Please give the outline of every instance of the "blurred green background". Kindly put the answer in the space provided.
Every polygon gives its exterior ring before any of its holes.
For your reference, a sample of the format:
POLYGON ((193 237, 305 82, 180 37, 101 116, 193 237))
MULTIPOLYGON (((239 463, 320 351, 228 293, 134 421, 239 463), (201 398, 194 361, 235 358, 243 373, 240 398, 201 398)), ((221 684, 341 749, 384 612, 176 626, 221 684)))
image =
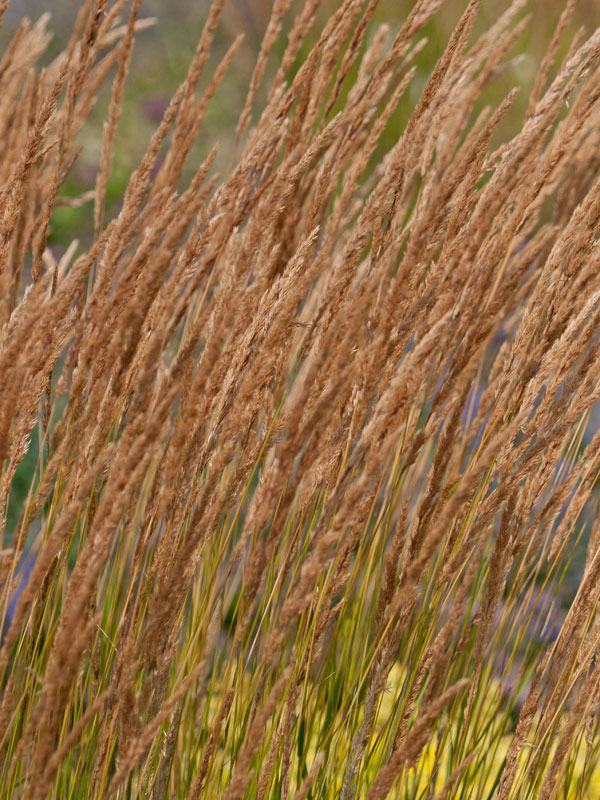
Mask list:
MULTIPOLYGON (((198 40, 209 5, 207 0, 142 0, 141 18, 155 17, 156 24, 138 34, 125 99, 123 114, 115 146, 115 155, 107 197, 109 215, 117 206, 129 175, 143 151, 173 92, 184 76, 198 40)), ((209 108, 200 131, 197 145, 189 161, 188 175, 218 140, 221 147, 216 168, 226 169, 235 146, 234 131, 263 33, 269 18, 272 0, 226 0, 211 60, 204 76, 205 85, 222 55, 240 31, 244 33, 245 39, 221 88, 209 108)), ((532 18, 527 30, 516 44, 512 56, 519 56, 488 90, 482 101, 496 103, 515 85, 523 87, 500 135, 504 136, 519 129, 531 84, 563 6, 562 0, 531 0, 521 16, 531 11, 532 18)), ((386 150, 397 137, 452 29, 467 4, 467 0, 446 0, 443 7, 425 29, 428 43, 418 59, 419 70, 411 88, 387 129, 381 146, 386 150)), ((11 0, 0 35, 0 46, 3 50, 23 15, 35 21, 46 11, 51 15, 49 27, 55 33, 47 55, 48 60, 60 51, 70 33, 80 0, 11 0)), ((110 86, 109 80, 82 136, 82 151, 62 192, 65 196, 78 196, 93 187, 101 145, 102 125, 106 115, 110 86)), ((49 243, 58 257, 73 238, 79 238, 83 245, 90 236, 92 215, 91 203, 77 208, 58 208, 52 221, 49 243)), ((600 23, 600 2, 596 0, 579 0, 572 24, 563 37, 563 52, 576 29, 583 24, 589 35, 600 23)), ((372 27, 384 21, 390 24, 393 34, 415 3, 409 0, 381 0, 372 27)), ((473 37, 488 28, 509 5, 508 0, 483 0, 473 37)), ((340 0, 324 0, 314 34, 329 13, 339 6, 340 0)), ((272 67, 286 44, 285 34, 281 34, 271 60, 272 67)), ((284 30, 301 7, 302 0, 293 0, 284 30)), ((259 93, 255 107, 262 101, 259 93)))

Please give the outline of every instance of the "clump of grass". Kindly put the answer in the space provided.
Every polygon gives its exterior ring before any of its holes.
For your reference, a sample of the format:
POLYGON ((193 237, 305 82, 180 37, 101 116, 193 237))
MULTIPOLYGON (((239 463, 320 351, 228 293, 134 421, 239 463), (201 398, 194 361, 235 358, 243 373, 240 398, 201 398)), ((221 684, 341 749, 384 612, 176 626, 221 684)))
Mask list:
POLYGON ((83 5, 66 51, 42 71, 35 68, 47 42, 46 21, 23 23, 1 61, 0 249, 0 510, 5 534, 1 557, 0 797, 295 798, 579 798, 597 793, 600 560, 596 484, 600 462, 600 435, 594 423, 599 393, 600 250, 596 233, 600 219, 600 33, 577 32, 563 61, 556 60, 575 3, 567 2, 516 135, 498 144, 498 130, 516 95, 513 91, 495 108, 480 108, 480 96, 502 71, 529 20, 518 0, 479 39, 472 34, 480 0, 469 2, 397 141, 384 153, 379 141, 413 81, 424 27, 442 5, 441 0, 418 0, 398 30, 370 24, 378 3, 344 0, 319 28, 319 0, 307 0, 292 13, 290 0, 275 1, 225 174, 214 172, 215 148, 182 188, 188 154, 241 40, 203 80, 223 1, 214 0, 189 70, 130 179, 117 215, 105 218, 107 184, 141 3, 91 0, 83 5), (99 89, 113 72, 112 94, 96 183, 83 198, 67 198, 60 191, 78 152, 78 137, 99 89), (95 233, 89 248, 73 245, 57 260, 45 244, 58 205, 87 202, 95 233), (14 532, 5 529, 18 466, 34 449, 36 468, 14 532), (587 553, 576 591, 566 592, 568 563, 581 546, 587 553), (271 71, 272 50, 284 28, 288 36, 284 55, 271 71))

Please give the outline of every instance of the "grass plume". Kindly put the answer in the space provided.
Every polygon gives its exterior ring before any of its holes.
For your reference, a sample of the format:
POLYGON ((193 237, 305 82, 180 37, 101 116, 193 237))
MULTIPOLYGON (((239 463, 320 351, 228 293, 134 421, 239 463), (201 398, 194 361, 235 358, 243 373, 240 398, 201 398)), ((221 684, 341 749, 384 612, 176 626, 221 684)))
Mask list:
POLYGON ((138 0, 86 0, 65 50, 40 68, 49 38, 47 18, 22 22, 0 60, 0 529, 0 797, 179 798, 479 798, 584 798, 598 795, 600 539, 598 533, 600 354, 600 30, 568 39, 575 2, 567 1, 521 114, 515 107, 518 87, 486 106, 487 92, 508 68, 530 22, 526 0, 510 2, 489 29, 478 33, 479 0, 470 0, 429 75, 417 59, 443 0, 417 0, 397 30, 381 19, 377 1, 341 0, 329 14, 318 0, 275 0, 226 158, 215 148, 198 164, 194 144, 242 42, 234 37, 217 66, 209 66, 224 3, 214 0, 186 76, 169 103, 113 214, 105 201, 136 33, 146 27, 138 0), (96 178, 84 197, 68 197, 64 190, 92 109, 111 72, 114 76, 96 178), (86 206, 93 235, 56 258, 47 240, 60 204, 86 206), (8 524, 18 466, 33 454, 35 465, 16 525, 8 524), (393 128, 400 108, 408 121, 393 128))

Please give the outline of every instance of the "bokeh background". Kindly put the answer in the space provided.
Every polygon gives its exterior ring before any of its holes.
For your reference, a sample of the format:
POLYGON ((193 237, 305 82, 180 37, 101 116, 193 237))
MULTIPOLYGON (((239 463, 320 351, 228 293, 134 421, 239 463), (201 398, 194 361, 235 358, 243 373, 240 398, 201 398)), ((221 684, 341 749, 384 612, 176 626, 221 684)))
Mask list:
MULTIPOLYGON (((116 142, 114 164, 108 194, 108 205, 117 203, 132 167, 136 164, 165 108, 169 98, 184 76, 202 29, 210 0, 142 0, 140 18, 154 18, 155 24, 138 34, 125 99, 124 110, 116 142)), ((189 164, 190 171, 218 140, 221 151, 216 166, 226 170, 235 146, 235 127, 262 37, 270 15, 272 0, 226 0, 209 68, 204 77, 206 82, 229 45, 240 32, 244 33, 244 41, 225 80, 225 85, 209 108, 201 128, 197 146, 189 164)), ((511 64, 495 81, 481 101, 497 103, 515 84, 523 88, 499 135, 504 137, 520 127, 529 89, 564 4, 562 0, 529 0, 519 16, 531 15, 531 22, 515 45, 511 64)), ((408 95, 388 126, 381 146, 387 149, 396 139, 450 33, 469 0, 447 0, 426 28, 427 44, 418 59, 419 72, 408 95)), ((25 15, 34 21, 44 14, 49 15, 48 27, 54 34, 46 57, 50 59, 60 51, 71 31, 74 19, 83 0, 11 0, 0 33, 1 52, 25 15)), ((110 86, 109 81, 82 137, 83 150, 63 191, 67 195, 77 196, 90 189, 94 183, 110 86)), ((60 252, 76 234, 84 243, 90 231, 90 208, 60 208, 52 222, 50 244, 60 252)), ((575 30, 582 26, 590 33, 600 25, 600 0, 579 0, 570 28, 563 37, 562 48, 564 53, 575 30)), ((414 0, 381 0, 372 27, 384 21, 390 24, 391 36, 414 5, 414 0)), ((510 5, 509 0, 483 0, 473 37, 490 26, 510 5)), ((322 0, 321 13, 322 20, 340 4, 340 0, 322 0)), ((287 42, 282 33, 273 52, 271 66, 275 65, 287 42)), ((288 18, 293 18, 302 4, 302 0, 292 0, 288 18)), ((254 107, 260 106, 260 92, 254 107)))

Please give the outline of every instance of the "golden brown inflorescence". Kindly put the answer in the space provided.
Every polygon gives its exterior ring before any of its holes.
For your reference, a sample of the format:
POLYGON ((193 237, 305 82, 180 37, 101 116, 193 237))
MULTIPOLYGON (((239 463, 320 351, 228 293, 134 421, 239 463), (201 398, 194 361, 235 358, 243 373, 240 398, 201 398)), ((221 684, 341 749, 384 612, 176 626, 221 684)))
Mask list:
POLYGON ((189 68, 113 213, 105 201, 136 31, 145 27, 138 0, 87 0, 64 50, 42 70, 36 66, 48 43, 47 20, 21 23, 0 64, 0 512, 4 538, 0 559, 0 797, 376 798, 395 797, 555 798, 565 781, 576 798, 593 785, 598 750, 600 550, 596 516, 600 437, 593 420, 600 395, 600 30, 565 45, 576 3, 568 0, 513 136, 502 123, 516 118, 514 90, 488 107, 481 102, 529 23, 524 0, 513 1, 490 29, 476 33, 480 0, 470 0, 428 79, 419 57, 442 0, 418 0, 394 32, 378 1, 340 0, 328 16, 318 0, 275 0, 225 171, 217 173, 215 147, 186 182, 206 110, 235 59, 241 36, 205 77, 224 2, 214 0, 189 68), (82 198, 65 198, 64 188, 87 118, 111 70, 114 76, 95 187, 82 198), (91 238, 56 259, 47 243, 57 206, 90 202, 91 238), (37 441, 37 464, 15 531, 7 531, 7 510, 18 466, 37 441), (588 548, 570 595, 563 576, 577 545, 588 548), (411 107, 406 124, 396 124, 398 106, 411 107), (37 556, 20 568, 34 538, 37 556))

